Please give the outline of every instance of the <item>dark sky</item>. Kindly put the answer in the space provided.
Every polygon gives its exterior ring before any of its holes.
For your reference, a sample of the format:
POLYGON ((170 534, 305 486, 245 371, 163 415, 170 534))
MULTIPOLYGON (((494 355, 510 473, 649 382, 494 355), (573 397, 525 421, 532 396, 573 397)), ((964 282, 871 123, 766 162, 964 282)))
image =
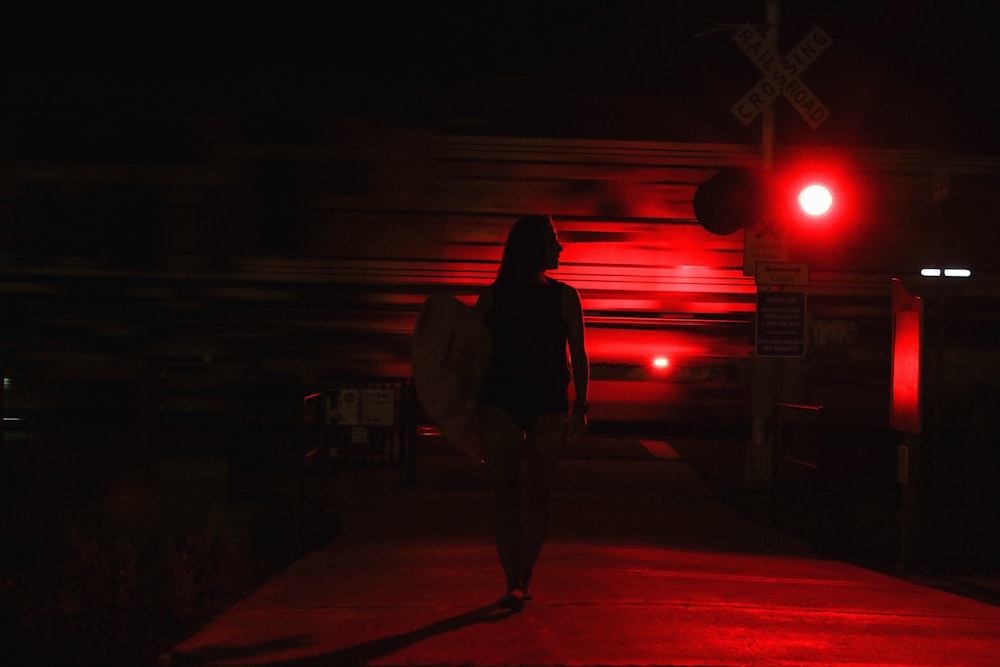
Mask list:
MULTIPOLYGON (((744 128, 729 109, 762 76, 724 30, 697 37, 715 27, 763 21, 766 0, 661 0, 648 2, 554 3, 531 2, 364 3, 362 7, 282 4, 281 10, 163 5, 122 12, 61 17, 58 24, 36 18, 19 22, 5 48, 4 107, 15 112, 65 110, 107 113, 142 111, 336 112, 418 122, 461 119, 477 121, 487 132, 674 141, 757 141, 760 121, 744 128)), ((812 27, 821 26, 835 42, 802 77, 833 114, 817 131, 808 127, 784 101, 778 104, 779 142, 945 150, 976 154, 998 153, 995 24, 981 3, 932 0, 784 0, 780 6, 780 51, 786 52, 812 27)))

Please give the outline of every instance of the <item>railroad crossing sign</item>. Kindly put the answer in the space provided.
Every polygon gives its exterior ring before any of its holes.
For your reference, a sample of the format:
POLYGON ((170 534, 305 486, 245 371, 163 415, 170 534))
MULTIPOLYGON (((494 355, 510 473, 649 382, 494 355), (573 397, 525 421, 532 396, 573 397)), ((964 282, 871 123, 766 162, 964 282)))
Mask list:
POLYGON ((780 95, 784 96, 814 130, 829 117, 830 112, 799 77, 833 41, 821 27, 815 27, 783 58, 779 58, 776 52, 767 44, 765 39, 753 25, 747 24, 734 33, 733 40, 765 75, 731 110, 744 125, 748 125, 769 105, 780 95))

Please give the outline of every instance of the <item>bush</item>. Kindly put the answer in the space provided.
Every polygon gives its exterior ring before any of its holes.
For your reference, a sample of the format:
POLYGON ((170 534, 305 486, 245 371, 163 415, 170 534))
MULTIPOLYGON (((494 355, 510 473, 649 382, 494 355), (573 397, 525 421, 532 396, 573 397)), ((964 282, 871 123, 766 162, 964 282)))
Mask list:
POLYGON ((243 531, 218 532, 209 529, 206 521, 178 520, 176 509, 153 508, 149 504, 125 517, 101 504, 75 512, 48 528, 48 548, 32 565, 0 577, 0 622, 12 631, 10 645, 1 651, 6 656, 22 656, 22 664, 90 665, 95 664, 153 664, 158 656, 253 590, 266 578, 301 554, 295 542, 277 538, 276 525, 290 525, 289 517, 269 516, 267 532, 251 522, 243 531))

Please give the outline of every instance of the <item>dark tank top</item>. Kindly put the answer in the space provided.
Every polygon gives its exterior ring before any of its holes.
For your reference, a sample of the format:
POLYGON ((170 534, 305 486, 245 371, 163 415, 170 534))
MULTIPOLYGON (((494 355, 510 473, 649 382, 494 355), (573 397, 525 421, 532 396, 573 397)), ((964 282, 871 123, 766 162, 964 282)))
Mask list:
POLYGON ((491 310, 486 317, 486 323, 491 332, 491 353, 485 377, 482 398, 483 402, 506 410, 522 428, 528 429, 540 414, 567 411, 569 374, 567 352, 567 329, 562 310, 562 291, 565 285, 548 277, 544 282, 534 282, 508 290, 494 284, 491 310))

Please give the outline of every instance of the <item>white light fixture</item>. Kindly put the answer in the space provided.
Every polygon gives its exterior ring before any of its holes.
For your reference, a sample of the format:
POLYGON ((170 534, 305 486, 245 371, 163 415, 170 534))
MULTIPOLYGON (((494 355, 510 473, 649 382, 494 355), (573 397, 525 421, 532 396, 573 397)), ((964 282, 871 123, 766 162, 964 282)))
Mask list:
POLYGON ((971 269, 963 268, 947 268, 943 269, 937 268, 922 268, 920 271, 920 275, 924 277, 948 277, 969 278, 972 274, 971 269))

